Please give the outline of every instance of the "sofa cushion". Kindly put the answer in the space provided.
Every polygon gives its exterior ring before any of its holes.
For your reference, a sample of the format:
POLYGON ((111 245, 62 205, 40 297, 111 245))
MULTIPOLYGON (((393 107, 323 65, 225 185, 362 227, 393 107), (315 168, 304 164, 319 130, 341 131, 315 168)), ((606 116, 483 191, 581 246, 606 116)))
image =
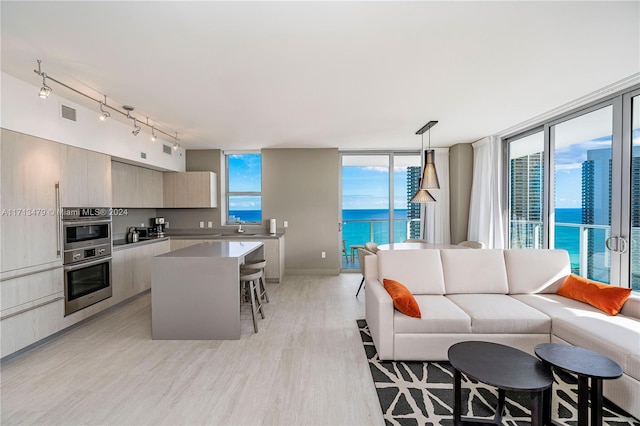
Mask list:
POLYGON ((503 251, 498 249, 475 250, 471 249, 445 249, 441 251, 442 265, 445 282, 446 294, 485 293, 493 293, 506 294, 508 290, 507 279, 503 251))
POLYGON ((554 335, 571 344, 595 351, 610 358, 619 364, 626 373, 634 370, 634 365, 628 365, 635 360, 628 355, 640 356, 640 320, 621 316, 609 316, 601 312, 597 315, 579 316, 570 316, 553 318, 552 331, 554 335))
POLYGON ((541 312, 507 295, 489 294, 456 294, 445 296, 463 310, 471 319, 472 332, 477 333, 542 334, 551 334, 551 319, 541 312))
POLYGON ((409 317, 398 312, 394 312, 394 329, 396 333, 433 333, 437 334, 442 333, 471 333, 471 319, 465 312, 443 295, 415 295, 415 298, 422 312, 422 318, 418 319, 409 317))
POLYGON ((520 294, 518 295, 512 295, 512 297, 544 313, 552 318, 558 317, 577 316, 594 316, 604 315, 603 312, 587 304, 577 301, 555 294, 520 294))
POLYGON ((421 311, 414 297, 403 284, 394 280, 384 279, 383 284, 385 289, 389 294, 393 302, 394 307, 400 312, 410 317, 421 318, 421 311))
POLYGON ((620 310, 630 295, 632 289, 618 287, 595 281, 573 274, 568 276, 563 284, 557 292, 559 295, 583 302, 591 305, 610 315, 617 315, 620 310))
POLYGON ((571 272, 570 259, 567 250, 531 249, 512 249, 503 251, 508 280, 509 294, 536 293, 556 293, 566 278, 571 272))
POLYGON ((380 250, 376 253, 378 264, 378 275, 380 282, 384 279, 391 279, 403 283, 409 290, 413 294, 444 294, 445 288, 440 257, 440 251, 436 249, 423 249, 419 250, 380 250))

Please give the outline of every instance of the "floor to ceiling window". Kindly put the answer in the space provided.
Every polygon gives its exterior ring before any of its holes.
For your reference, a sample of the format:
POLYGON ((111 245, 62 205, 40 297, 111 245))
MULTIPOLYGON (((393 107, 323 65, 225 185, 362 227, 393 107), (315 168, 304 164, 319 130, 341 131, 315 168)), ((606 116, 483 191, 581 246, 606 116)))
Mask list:
POLYGON ((537 130, 532 133, 523 135, 518 139, 514 139, 510 144, 509 158, 510 176, 510 219, 509 224, 510 244, 511 248, 539 248, 543 246, 543 216, 544 200, 543 196, 544 180, 544 165, 543 161, 544 147, 544 135, 542 131, 537 130))
POLYGON ((595 280, 640 290, 640 114, 639 97, 640 89, 636 88, 551 120, 527 131, 506 139, 509 162, 509 242, 511 248, 559 248, 567 250, 570 256, 572 272, 595 280))
POLYGON ((567 250, 571 256, 572 271, 582 276, 603 282, 610 282, 610 254, 606 247, 606 241, 611 235, 612 177, 612 139, 613 107, 609 105, 550 126, 550 134, 553 147, 554 169, 553 213, 550 217, 552 221, 550 241, 553 247, 567 250))
POLYGON ((419 238, 419 224, 420 212, 419 205, 408 203, 415 191, 421 168, 421 159, 418 153, 379 152, 375 153, 341 153, 342 191, 342 269, 359 269, 357 249, 370 240, 380 244, 403 241, 407 238, 419 238))

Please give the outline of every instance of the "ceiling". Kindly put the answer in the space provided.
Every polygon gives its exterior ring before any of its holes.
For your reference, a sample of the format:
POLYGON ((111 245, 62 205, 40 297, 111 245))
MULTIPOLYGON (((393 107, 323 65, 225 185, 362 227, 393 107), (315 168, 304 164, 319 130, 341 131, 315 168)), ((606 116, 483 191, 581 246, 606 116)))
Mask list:
MULTIPOLYGON (((342 2, 57 2, 1 1, 2 71, 40 87, 41 80, 33 71, 41 58, 44 72, 86 93, 108 96, 109 105, 135 105, 135 113, 179 134, 183 148, 215 148, 234 150, 286 147, 337 147, 341 149, 414 149, 421 146, 415 132, 431 119, 440 121, 431 131, 432 146, 441 147, 476 141, 485 136, 491 136, 640 72, 640 2, 543 1, 486 2, 482 1, 342 2)), ((72 93, 52 82, 52 90, 64 97, 73 97, 72 93)))

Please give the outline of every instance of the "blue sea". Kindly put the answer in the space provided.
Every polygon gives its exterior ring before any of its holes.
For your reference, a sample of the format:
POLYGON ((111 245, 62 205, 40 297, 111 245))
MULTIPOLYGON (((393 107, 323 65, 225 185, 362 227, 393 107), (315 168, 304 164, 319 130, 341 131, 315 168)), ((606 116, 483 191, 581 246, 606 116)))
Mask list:
MULTIPOLYGON (((362 209, 360 210, 343 210, 343 238, 346 246, 363 244, 368 241, 375 241, 381 244, 390 242, 388 224, 388 209, 362 209)), ((570 254, 572 266, 579 266, 579 227, 556 225, 555 232, 555 247, 566 249, 570 254)), ((401 242, 407 238, 407 209, 398 209, 394 211, 395 229, 394 242, 401 242)), ((555 210, 555 219, 557 223, 580 224, 582 219, 580 208, 560 208, 555 210)), ((239 211, 230 211, 230 215, 234 216, 246 222, 258 222, 262 221, 261 211, 243 210, 239 211)))

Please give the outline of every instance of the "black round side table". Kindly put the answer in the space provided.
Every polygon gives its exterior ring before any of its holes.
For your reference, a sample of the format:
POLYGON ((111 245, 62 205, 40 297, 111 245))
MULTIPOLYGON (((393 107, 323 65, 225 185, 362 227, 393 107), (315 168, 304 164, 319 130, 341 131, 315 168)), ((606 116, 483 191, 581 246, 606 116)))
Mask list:
POLYGON ((501 424, 504 412, 505 390, 514 391, 529 392, 531 396, 531 422, 532 426, 544 425, 546 420, 544 410, 547 394, 551 389, 553 378, 550 368, 532 355, 508 346, 494 343, 477 341, 468 341, 452 345, 448 351, 448 357, 451 364, 454 368, 454 409, 453 416, 455 425, 481 423, 487 423, 475 418, 461 418, 461 372, 479 381, 498 388, 498 403, 495 416, 492 423, 501 424))
MULTIPOLYGON (((538 344, 535 348, 536 355, 546 364, 566 372, 577 375, 578 379, 578 426, 587 426, 589 415, 588 405, 591 400, 591 426, 602 426, 602 380, 607 379, 615 379, 623 375, 623 370, 618 364, 609 358, 590 350, 572 345, 553 343, 538 344), (591 382, 591 388, 589 393, 589 378, 591 382)), ((545 411, 550 414, 551 409, 551 398, 547 398, 545 411)))

